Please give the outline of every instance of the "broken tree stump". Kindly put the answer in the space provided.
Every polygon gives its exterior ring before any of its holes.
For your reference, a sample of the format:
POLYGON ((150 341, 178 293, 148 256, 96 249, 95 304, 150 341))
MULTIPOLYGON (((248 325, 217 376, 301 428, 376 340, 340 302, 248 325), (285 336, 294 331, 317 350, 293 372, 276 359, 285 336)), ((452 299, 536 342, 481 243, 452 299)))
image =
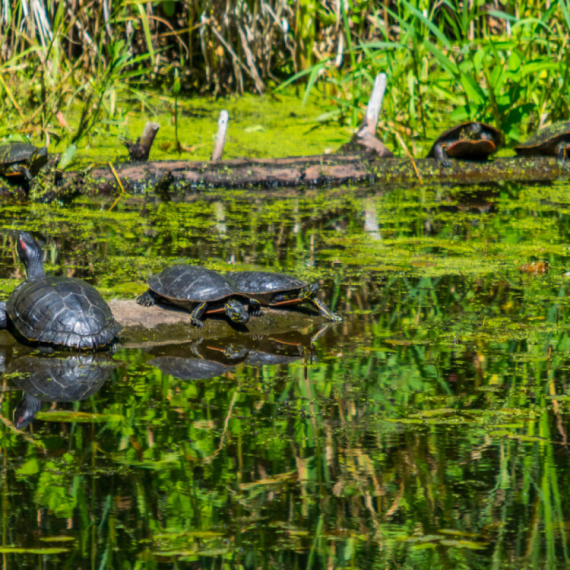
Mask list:
POLYGON ((147 161, 149 157, 150 151, 156 135, 161 126, 157 123, 153 122, 147 122, 141 136, 137 140, 135 144, 127 140, 123 143, 126 147, 129 153, 130 160, 134 162, 141 161, 147 161))

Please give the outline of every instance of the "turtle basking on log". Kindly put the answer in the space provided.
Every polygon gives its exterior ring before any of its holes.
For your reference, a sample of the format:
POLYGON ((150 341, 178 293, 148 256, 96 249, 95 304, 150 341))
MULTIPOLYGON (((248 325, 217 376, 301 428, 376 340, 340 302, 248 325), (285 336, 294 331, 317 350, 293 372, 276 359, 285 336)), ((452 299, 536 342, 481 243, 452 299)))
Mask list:
POLYGON ((17 246, 19 256, 25 267, 27 279, 14 290, 6 302, 0 302, 0 328, 10 328, 19 339, 35 344, 93 350, 106 347, 114 341, 122 328, 115 320, 108 305, 98 291, 91 285, 80 279, 45 275, 41 248, 33 236, 23 230, 19 235, 17 246))
POLYGON ((482 160, 495 153, 503 145, 503 133, 492 126, 478 122, 467 122, 449 129, 439 136, 428 153, 427 158, 435 158, 443 167, 453 167, 451 159, 469 159, 482 160))
POLYGON ((520 156, 555 156, 565 169, 570 169, 570 165, 567 160, 570 147, 570 122, 557 122, 540 129, 535 133, 525 142, 516 146, 514 150, 520 156))
POLYGON ((240 292, 248 296, 253 302, 250 306, 257 310, 259 304, 275 308, 299 305, 306 302, 312 304, 322 316, 331 321, 336 322, 342 321, 341 317, 331 312, 325 304, 316 297, 319 287, 317 283, 309 284, 297 278, 284 274, 259 271, 241 271, 226 274, 235 284, 240 292))
POLYGON ((137 298, 137 304, 148 307, 158 302, 175 305, 190 312, 192 324, 203 328, 201 317, 205 314, 224 314, 233 322, 237 324, 245 324, 249 319, 250 312, 254 314, 258 313, 258 307, 251 306, 248 297, 242 293, 233 281, 211 270, 202 267, 190 265, 174 265, 165 269, 159 274, 151 276, 148 281, 149 290, 137 298))
POLYGON ((8 178, 17 177, 24 177, 30 185, 33 181, 33 178, 48 161, 48 153, 46 147, 38 148, 28 143, 20 142, 11 142, 0 145, 0 174, 8 178))

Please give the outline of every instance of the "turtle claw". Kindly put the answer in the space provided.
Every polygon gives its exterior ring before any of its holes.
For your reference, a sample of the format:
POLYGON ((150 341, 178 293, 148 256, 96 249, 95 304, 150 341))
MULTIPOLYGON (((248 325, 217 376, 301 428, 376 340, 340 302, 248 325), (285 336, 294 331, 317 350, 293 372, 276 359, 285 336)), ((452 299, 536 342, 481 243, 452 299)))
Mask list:
POLYGON ((250 298, 249 305, 249 311, 251 315, 256 316, 260 316, 263 314, 261 309, 261 305, 258 301, 252 300, 250 298))
POLYGON ((192 319, 191 322, 193 325, 198 327, 199 328, 203 328, 204 324, 201 320, 197 319, 192 319))
POLYGON ((150 292, 151 291, 147 291, 144 293, 136 299, 136 302, 140 305, 145 307, 149 307, 154 305, 155 304, 155 300, 153 296, 150 292))
POLYGON ((450 168, 453 167, 453 163, 450 159, 444 158, 442 158, 438 160, 439 165, 446 168, 450 168))

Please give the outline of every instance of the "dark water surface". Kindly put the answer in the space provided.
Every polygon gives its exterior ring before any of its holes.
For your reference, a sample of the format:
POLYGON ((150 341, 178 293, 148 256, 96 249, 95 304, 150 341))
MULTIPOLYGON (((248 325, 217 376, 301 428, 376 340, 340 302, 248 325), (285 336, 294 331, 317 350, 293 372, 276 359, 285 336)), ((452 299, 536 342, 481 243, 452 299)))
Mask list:
POLYGON ((321 296, 345 321, 319 332, 319 327, 261 335, 117 349, 112 355, 45 355, 14 344, 6 333, 0 338, 2 385, 0 412, 0 515, 3 568, 81 568, 304 569, 569 568, 570 450, 568 442, 570 401, 568 316, 570 193, 567 187, 502 187, 465 191, 421 188, 376 195, 370 190, 339 190, 269 198, 246 191, 176 202, 124 198, 110 211, 111 202, 87 201, 70 205, 3 205, 0 214, 0 295, 3 300, 22 279, 11 230, 27 229, 42 241, 47 272, 84 278, 99 288, 107 298, 131 298, 145 290, 145 277, 173 262, 201 263, 213 269, 265 269, 285 271, 321 284, 321 296), (42 410, 30 427, 18 433, 11 422, 24 393, 39 395, 44 390, 42 410))

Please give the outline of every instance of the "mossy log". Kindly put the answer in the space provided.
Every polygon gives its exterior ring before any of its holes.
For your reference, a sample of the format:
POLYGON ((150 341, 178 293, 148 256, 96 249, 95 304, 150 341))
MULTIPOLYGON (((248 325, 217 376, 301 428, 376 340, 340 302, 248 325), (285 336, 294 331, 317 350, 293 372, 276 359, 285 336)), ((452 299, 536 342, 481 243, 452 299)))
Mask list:
POLYGON ((263 307, 262 316, 252 317, 246 325, 233 325, 224 317, 210 316, 204 319, 204 328, 199 328, 191 324, 190 313, 179 309, 161 306, 141 307, 133 300, 113 300, 109 304, 116 320, 124 327, 120 336, 122 347, 143 347, 182 342, 204 338, 228 338, 233 336, 278 334, 289 331, 313 328, 317 331, 329 322, 310 308, 301 307, 296 310, 288 309, 275 310, 263 307))
MULTIPOLYGON (((132 163, 114 167, 126 192, 140 193, 154 190, 175 194, 180 193, 184 194, 211 188, 251 188, 316 187, 349 184, 372 184, 389 187, 397 185, 432 185, 441 184, 468 185, 507 181, 520 182, 549 182, 570 177, 570 173, 559 165, 555 158, 547 157, 524 158, 518 157, 496 159, 488 162, 454 161, 452 168, 440 166, 434 159, 417 159, 381 158, 369 159, 359 155, 322 155, 318 156, 253 160, 237 159, 215 162, 159 161, 144 163, 132 163)), ((104 194, 116 192, 119 188, 114 174, 108 166, 92 170, 89 177, 94 186, 94 191, 104 194)))

